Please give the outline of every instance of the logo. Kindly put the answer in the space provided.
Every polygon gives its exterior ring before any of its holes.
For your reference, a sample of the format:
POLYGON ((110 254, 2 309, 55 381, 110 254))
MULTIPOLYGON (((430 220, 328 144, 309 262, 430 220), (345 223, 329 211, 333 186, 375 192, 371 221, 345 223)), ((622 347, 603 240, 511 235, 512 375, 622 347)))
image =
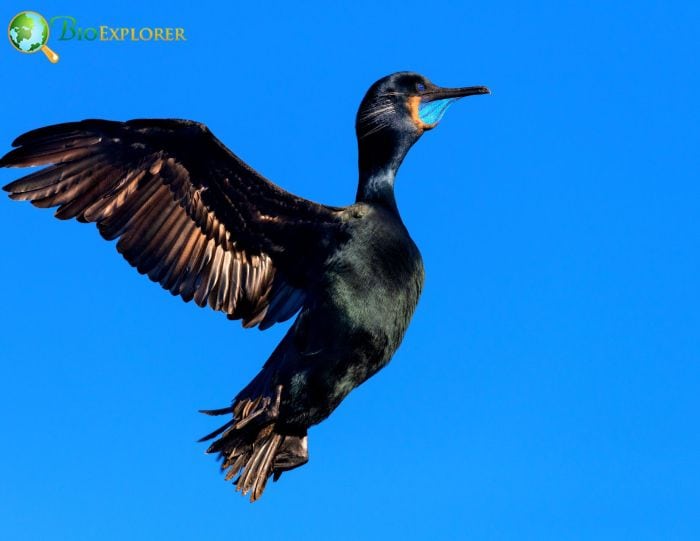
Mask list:
POLYGON ((49 25, 44 17, 38 13, 33 11, 25 11, 16 15, 10 22, 8 29, 8 35, 10 42, 14 48, 23 53, 34 53, 40 50, 45 54, 49 61, 55 64, 59 61, 59 56, 46 45, 50 34, 50 30, 49 25))
POLYGON ((185 29, 181 27, 113 27, 105 25, 86 27, 79 27, 76 17, 66 16, 54 16, 48 21, 40 14, 33 11, 23 11, 15 16, 10 22, 8 29, 8 35, 10 42, 15 49, 24 53, 34 53, 40 50, 45 54, 49 61, 55 64, 59 61, 59 56, 46 45, 53 26, 58 41, 107 42, 141 42, 162 41, 169 42, 186 41, 185 29))

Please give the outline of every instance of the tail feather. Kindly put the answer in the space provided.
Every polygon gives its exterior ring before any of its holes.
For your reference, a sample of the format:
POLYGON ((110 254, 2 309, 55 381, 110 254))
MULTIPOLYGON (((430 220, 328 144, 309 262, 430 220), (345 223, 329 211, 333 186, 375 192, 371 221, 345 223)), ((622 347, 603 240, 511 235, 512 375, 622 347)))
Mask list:
POLYGON ((207 449, 207 453, 217 453, 222 461, 221 470, 226 472, 225 481, 233 481, 238 491, 245 495, 250 493, 250 502, 256 501, 262 494, 270 477, 276 481, 282 473, 305 464, 308 460, 307 438, 305 433, 300 435, 283 433, 278 428, 276 424, 281 389, 278 389, 277 400, 273 401, 271 397, 260 397, 250 400, 246 399, 237 401, 233 408, 224 408, 217 410, 208 410, 203 413, 218 415, 233 412, 233 419, 199 441, 206 441, 219 436, 207 449))
POLYGON ((235 419, 228 422, 209 434, 199 439, 197 443, 201 443, 212 439, 228 429, 230 427, 235 424, 235 419))
POLYGON ((209 410, 199 410, 200 413, 211 416, 217 416, 226 414, 233 413, 234 410, 232 406, 224 408, 209 410))
POLYGON ((270 435, 259 438, 254 442, 250 449, 245 449, 237 456, 235 452, 225 459, 222 465, 224 469, 234 465, 241 458, 247 460, 242 467, 242 471, 236 482, 236 488, 244 495, 251 492, 251 501, 255 501, 261 496, 271 472, 273 460, 282 438, 279 434, 271 433, 270 435))

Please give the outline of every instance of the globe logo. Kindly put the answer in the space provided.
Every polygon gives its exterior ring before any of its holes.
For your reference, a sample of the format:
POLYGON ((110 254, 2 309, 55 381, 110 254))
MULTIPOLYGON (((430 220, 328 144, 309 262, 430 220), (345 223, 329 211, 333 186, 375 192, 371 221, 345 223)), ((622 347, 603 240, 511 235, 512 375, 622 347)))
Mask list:
POLYGON ((37 12, 31 11, 23 11, 15 16, 11 21, 8 28, 8 36, 11 43, 18 51, 25 53, 34 53, 41 50, 46 56, 50 62, 57 63, 60 57, 46 45, 50 32, 49 26, 45 18, 37 12))

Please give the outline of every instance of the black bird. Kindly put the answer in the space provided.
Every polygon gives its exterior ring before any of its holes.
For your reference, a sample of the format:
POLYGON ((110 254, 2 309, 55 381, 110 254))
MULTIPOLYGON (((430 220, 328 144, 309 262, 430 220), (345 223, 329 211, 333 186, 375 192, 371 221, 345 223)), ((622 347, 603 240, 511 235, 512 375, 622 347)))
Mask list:
POLYGON ((402 340, 421 293, 425 273, 421 256, 400 218, 394 195, 394 179, 407 152, 424 132, 435 127, 450 104, 461 97, 489 93, 487 87, 441 88, 417 73, 399 71, 372 84, 358 110, 356 122, 359 156, 359 183, 355 204, 340 208, 321 205, 288 193, 261 176, 225 147, 202 123, 171 119, 143 119, 124 122, 89 120, 43 127, 20 136, 0 162, 3 167, 49 166, 4 186, 13 200, 29 200, 37 207, 58 207, 55 217, 95 223, 104 239, 117 240, 117 250, 140 272, 181 298, 225 313, 229 319, 241 319, 244 326, 265 329, 298 313, 297 318, 258 374, 233 400, 231 407, 203 412, 212 415, 232 415, 228 422, 201 441, 217 438, 207 450, 220 456, 227 481, 235 477, 236 488, 256 501, 264 490, 267 480, 308 462, 307 428, 324 420, 350 392, 387 364, 402 340))

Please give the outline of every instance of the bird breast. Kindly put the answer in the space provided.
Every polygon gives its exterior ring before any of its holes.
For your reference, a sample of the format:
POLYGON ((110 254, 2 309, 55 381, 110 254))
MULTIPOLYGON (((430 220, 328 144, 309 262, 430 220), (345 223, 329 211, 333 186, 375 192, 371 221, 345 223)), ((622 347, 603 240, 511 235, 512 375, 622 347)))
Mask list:
POLYGON ((417 304, 423 284, 424 274, 422 259, 418 250, 400 219, 397 215, 384 209, 371 207, 364 210, 352 225, 350 239, 330 264, 328 289, 329 301, 344 320, 344 326, 354 339, 362 338, 365 342, 363 346, 369 361, 378 369, 387 362, 400 343, 417 304))

